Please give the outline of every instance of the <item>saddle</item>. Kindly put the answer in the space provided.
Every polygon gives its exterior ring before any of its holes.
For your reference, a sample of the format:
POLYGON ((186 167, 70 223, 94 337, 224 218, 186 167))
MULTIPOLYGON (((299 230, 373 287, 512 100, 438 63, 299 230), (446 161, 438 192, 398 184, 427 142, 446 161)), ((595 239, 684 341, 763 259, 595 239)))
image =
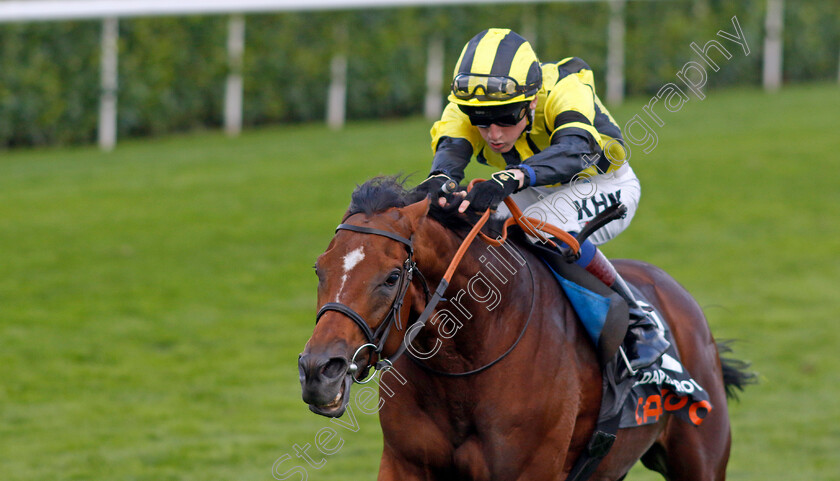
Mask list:
POLYGON ((564 255, 554 249, 530 242, 523 234, 522 238, 523 244, 547 265, 566 294, 595 346, 597 357, 602 366, 611 360, 617 353, 625 338, 629 325, 629 308, 626 301, 621 296, 579 265, 569 262, 564 255))

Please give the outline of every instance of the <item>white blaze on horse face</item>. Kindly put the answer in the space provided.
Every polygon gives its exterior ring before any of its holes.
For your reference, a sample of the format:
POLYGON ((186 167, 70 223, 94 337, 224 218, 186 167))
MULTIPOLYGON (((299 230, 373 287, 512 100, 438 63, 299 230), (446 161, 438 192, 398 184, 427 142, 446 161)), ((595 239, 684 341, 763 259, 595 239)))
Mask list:
POLYGON ((347 273, 361 261, 364 259, 363 246, 361 246, 356 249, 350 252, 344 256, 343 261, 343 265, 345 273, 347 273))
POLYGON ((339 298, 350 271, 360 262, 364 259, 363 245, 346 254, 343 258, 343 263, 344 273, 342 277, 341 284, 337 294, 335 302, 339 302, 339 298))

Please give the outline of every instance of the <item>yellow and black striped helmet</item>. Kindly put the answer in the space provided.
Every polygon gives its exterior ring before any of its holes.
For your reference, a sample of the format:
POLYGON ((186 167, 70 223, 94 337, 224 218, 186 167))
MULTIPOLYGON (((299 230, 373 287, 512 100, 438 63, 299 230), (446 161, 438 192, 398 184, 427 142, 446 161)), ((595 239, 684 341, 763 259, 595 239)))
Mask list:
POLYGON ((456 65, 450 94, 448 100, 461 106, 492 106, 527 101, 534 98, 542 83, 542 76, 539 61, 530 44, 521 36, 509 29, 491 28, 480 33, 471 39, 465 46, 456 65))

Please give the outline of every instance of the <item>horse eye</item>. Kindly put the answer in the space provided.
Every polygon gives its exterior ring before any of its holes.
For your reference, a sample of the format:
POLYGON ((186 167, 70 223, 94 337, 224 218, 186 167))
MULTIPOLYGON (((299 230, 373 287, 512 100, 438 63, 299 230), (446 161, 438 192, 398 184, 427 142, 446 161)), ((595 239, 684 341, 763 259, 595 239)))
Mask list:
POLYGON ((396 285, 400 278, 400 276, 398 272, 392 272, 388 277, 385 282, 385 286, 392 287, 396 285))

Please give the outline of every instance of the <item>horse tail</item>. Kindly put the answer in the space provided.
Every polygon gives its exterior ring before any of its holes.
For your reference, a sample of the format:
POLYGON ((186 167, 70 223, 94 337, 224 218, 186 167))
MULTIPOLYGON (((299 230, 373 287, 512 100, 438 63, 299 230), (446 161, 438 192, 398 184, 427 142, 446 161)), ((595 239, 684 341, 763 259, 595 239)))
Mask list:
POLYGON ((722 372, 727 399, 739 400, 738 391, 743 392, 746 386, 757 383, 757 374, 749 370, 751 363, 742 360, 723 356, 723 354, 731 353, 733 350, 731 346, 733 340, 723 340, 717 342, 718 350, 722 367, 722 372))

